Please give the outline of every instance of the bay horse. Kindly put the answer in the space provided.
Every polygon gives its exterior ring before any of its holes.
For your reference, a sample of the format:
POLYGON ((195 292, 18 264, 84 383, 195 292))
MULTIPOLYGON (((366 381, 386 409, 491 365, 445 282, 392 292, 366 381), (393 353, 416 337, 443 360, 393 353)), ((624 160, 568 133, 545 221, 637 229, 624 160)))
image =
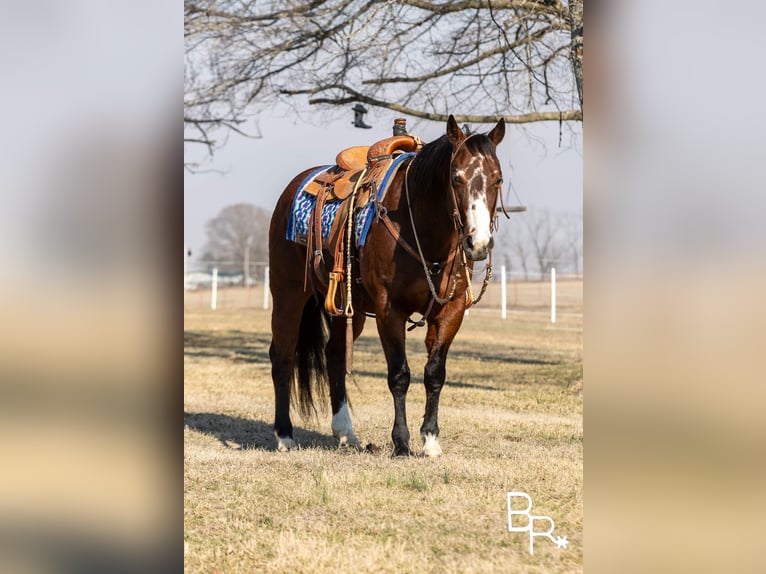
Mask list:
MULTIPOLYGON (((387 366, 388 385, 394 401, 393 456, 411 455, 405 405, 410 378, 405 346, 405 329, 409 316, 419 312, 427 324, 425 343, 428 355, 423 378, 426 395, 425 415, 420 430, 423 456, 441 456, 438 420, 439 395, 445 382, 447 352, 463 321, 474 261, 486 259, 493 245, 496 203, 501 192, 502 176, 495 149, 506 133, 502 118, 488 134, 464 134, 450 114, 445 135, 425 145, 393 179, 382 202, 377 220, 372 223, 364 246, 355 249, 354 263, 357 270, 352 281, 353 341, 360 336, 367 314, 374 315, 387 366)), ((329 317, 311 287, 306 287, 305 276, 307 248, 285 238, 294 195, 311 170, 306 170, 292 180, 280 197, 273 213, 269 235, 270 284, 273 300, 270 355, 275 396, 275 434, 278 451, 296 448, 290 416, 291 399, 304 415, 315 412, 314 397, 329 390, 332 410, 332 431, 340 445, 361 446, 352 428, 346 392, 346 356, 347 334, 345 317, 329 317)))

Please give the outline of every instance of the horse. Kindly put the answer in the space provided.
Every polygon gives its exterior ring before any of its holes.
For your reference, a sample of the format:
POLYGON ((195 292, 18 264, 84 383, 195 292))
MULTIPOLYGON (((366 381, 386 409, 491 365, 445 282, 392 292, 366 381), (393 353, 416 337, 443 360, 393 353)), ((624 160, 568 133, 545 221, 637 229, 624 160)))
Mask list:
POLYGON ((446 379, 446 361, 449 348, 461 325, 471 292, 470 279, 474 263, 491 256, 497 199, 501 195, 502 173, 495 149, 506 133, 502 118, 488 133, 465 134, 450 114, 444 135, 424 146, 392 180, 363 246, 356 248, 353 258, 357 273, 350 292, 354 310, 348 331, 343 317, 328 317, 315 291, 305 282, 307 248, 285 237, 293 199, 301 183, 315 167, 296 176, 284 190, 274 209, 269 232, 270 287, 273 299, 270 354, 275 398, 274 434, 279 452, 297 448, 290 416, 291 400, 304 416, 316 411, 315 399, 329 390, 332 413, 331 429, 340 446, 362 448, 352 426, 346 391, 346 350, 362 332, 367 315, 374 316, 387 365, 387 379, 394 405, 394 421, 391 435, 394 456, 412 456, 406 413, 406 397, 411 381, 405 346, 405 326, 415 312, 422 315, 419 325, 426 324, 425 344, 428 356, 423 379, 426 395, 425 415, 420 430, 423 446, 419 454, 430 457, 441 456, 438 419, 439 398, 446 379))

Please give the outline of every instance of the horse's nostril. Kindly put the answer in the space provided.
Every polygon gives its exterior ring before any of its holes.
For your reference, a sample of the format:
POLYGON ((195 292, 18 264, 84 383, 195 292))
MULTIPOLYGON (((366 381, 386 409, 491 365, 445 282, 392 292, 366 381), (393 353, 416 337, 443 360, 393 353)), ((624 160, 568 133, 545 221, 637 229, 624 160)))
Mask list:
POLYGON ((466 248, 470 250, 473 249, 473 242, 471 237, 469 235, 467 238, 466 236, 465 244, 466 248))

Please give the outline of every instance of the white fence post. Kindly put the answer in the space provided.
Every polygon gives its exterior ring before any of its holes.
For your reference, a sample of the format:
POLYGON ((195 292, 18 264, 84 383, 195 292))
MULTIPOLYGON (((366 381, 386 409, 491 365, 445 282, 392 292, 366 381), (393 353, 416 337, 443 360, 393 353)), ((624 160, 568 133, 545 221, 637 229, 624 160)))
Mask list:
POLYGON ((506 320, 507 316, 507 298, 506 275, 506 269, 505 265, 501 265, 501 318, 506 320))
POLYGON ((212 281, 211 304, 211 309, 216 311, 217 305, 217 298, 218 276, 218 269, 214 268, 212 272, 212 281))
POLYGON ((552 266, 551 271, 551 323, 556 323, 556 270, 552 266))
POLYGON ((269 273, 270 271, 268 265, 266 265, 264 271, 264 280, 263 309, 265 310, 269 309, 269 303, 270 281, 269 273))

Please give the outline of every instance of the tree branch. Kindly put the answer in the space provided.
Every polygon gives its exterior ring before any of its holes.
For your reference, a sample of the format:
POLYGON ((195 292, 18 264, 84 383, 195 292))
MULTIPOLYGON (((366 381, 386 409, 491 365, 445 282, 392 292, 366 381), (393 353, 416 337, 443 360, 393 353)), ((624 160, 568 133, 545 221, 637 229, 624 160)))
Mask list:
POLYGON ((187 142, 212 144, 211 136, 219 130, 244 134, 242 120, 284 99, 280 96, 307 95, 290 103, 298 107, 323 104, 335 106, 358 102, 437 122, 446 119, 445 110, 469 109, 473 114, 459 116, 460 121, 479 123, 502 117, 511 124, 541 121, 582 121, 582 110, 569 109, 581 92, 582 34, 571 12, 574 3, 582 7, 582 0, 404 0, 381 2, 377 0, 317 0, 281 2, 274 0, 185 0, 185 121, 187 142))
MULTIPOLYGON (((282 90, 281 93, 288 95, 310 94, 332 89, 340 89, 346 91, 351 96, 339 98, 330 98, 322 97, 309 99, 309 104, 345 105, 359 101, 377 107, 390 109, 410 116, 435 121, 446 121, 450 114, 433 113, 421 111, 391 102, 387 102, 379 99, 364 95, 346 86, 337 85, 309 90, 300 90, 294 91, 282 90)), ((566 111, 538 111, 515 115, 475 115, 453 114, 457 122, 480 123, 486 123, 495 122, 502 117, 506 123, 518 124, 542 121, 582 121, 582 110, 568 110, 566 111)))
MULTIPOLYGON (((560 1, 540 0, 500 0, 492 3, 494 9, 501 10, 533 10, 537 13, 546 13, 562 17, 566 17, 566 9, 560 1)), ((487 7, 486 2, 481 0, 465 0, 458 2, 451 2, 443 4, 439 4, 423 0, 401 0, 401 3, 424 10, 440 14, 445 14, 470 10, 480 10, 487 7)))
POLYGON ((511 51, 515 48, 540 39, 552 31, 562 29, 561 25, 552 25, 534 33, 529 36, 509 44, 505 46, 501 46, 483 53, 474 58, 455 65, 450 67, 438 69, 431 73, 412 77, 405 76, 385 77, 375 79, 365 80, 361 83, 374 85, 396 83, 412 83, 425 81, 450 74, 470 67, 490 57, 511 51))

